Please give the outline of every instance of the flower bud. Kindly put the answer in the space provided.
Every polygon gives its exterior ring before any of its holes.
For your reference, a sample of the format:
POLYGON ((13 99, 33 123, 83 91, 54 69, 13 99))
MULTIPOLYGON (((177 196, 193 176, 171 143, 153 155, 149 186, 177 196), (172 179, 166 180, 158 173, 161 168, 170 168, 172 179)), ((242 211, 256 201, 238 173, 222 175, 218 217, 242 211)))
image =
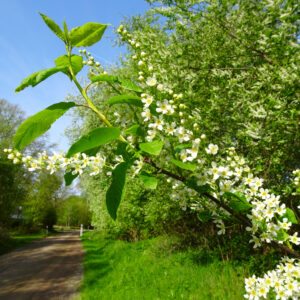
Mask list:
POLYGON ((206 137, 205 133, 204 135, 203 133, 201 136, 201 139, 205 139, 206 137))
POLYGON ((143 67, 144 66, 144 62, 143 61, 139 61, 138 64, 138 66, 143 67))
POLYGON ((92 57, 88 58, 92 61, 94 61, 94 57, 92 57))
POLYGON ((100 63, 98 62, 96 62, 96 66, 99 67, 100 65, 100 63))
POLYGON ((149 66, 148 69, 149 72, 152 72, 153 71, 153 67, 151 66, 149 66))
POLYGON ((137 55, 134 55, 131 57, 135 60, 138 58, 137 55))
POLYGON ((143 57, 147 56, 146 55, 146 54, 143 50, 141 53, 142 58, 143 57))
POLYGON ((139 76, 138 80, 139 78, 139 81, 143 81, 144 79, 144 77, 143 76, 139 76))
POLYGON ((180 111, 179 114, 180 118, 181 117, 183 116, 183 112, 180 111))
POLYGON ((87 64, 87 61, 84 61, 82 62, 84 66, 85 65, 87 64))
POLYGON ((86 49, 83 49, 82 52, 83 53, 85 54, 86 53, 86 49))
POLYGON ((79 50, 79 53, 82 53, 82 50, 79 50))

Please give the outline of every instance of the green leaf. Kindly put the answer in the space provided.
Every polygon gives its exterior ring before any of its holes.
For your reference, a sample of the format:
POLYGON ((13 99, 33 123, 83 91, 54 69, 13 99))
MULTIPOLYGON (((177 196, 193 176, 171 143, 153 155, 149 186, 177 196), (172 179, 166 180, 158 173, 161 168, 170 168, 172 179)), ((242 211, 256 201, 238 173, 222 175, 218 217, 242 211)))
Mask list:
POLYGON ((20 125, 15 134, 14 139, 14 147, 19 150, 31 143, 35 139, 50 129, 51 125, 60 117, 67 111, 71 108, 75 106, 75 102, 61 102, 52 105, 43 110, 27 119, 25 122, 20 125))
POLYGON ((239 192, 233 193, 229 192, 225 192, 224 195, 226 197, 230 199, 231 199, 228 204, 228 206, 234 210, 235 212, 244 211, 250 209, 252 206, 247 200, 244 194, 243 194, 239 192))
MULTIPOLYGON (((72 69, 75 75, 79 72, 80 72, 83 67, 83 60, 82 56, 76 55, 71 55, 71 61, 72 69)), ((66 68, 66 71, 63 72, 69 76, 70 76, 69 71, 70 64, 69 57, 67 55, 63 55, 54 60, 57 67, 62 67, 66 68)))
POLYGON ((66 23, 64 19, 63 24, 63 25, 65 37, 66 40, 69 41, 68 32, 67 24, 66 23))
POLYGON ((160 140, 156 140, 156 141, 145 143, 138 144, 141 150, 150 154, 157 155, 159 155, 163 147, 164 143, 164 142, 160 140))
POLYGON ((91 79, 92 82, 118 82, 118 77, 117 77, 113 75, 105 74, 101 74, 103 75, 93 76, 91 79))
POLYGON ((199 212, 197 215, 197 216, 200 221, 204 223, 212 219, 213 218, 211 212, 207 210, 206 210, 199 212))
POLYGON ((158 182, 157 178, 150 176, 146 173, 145 172, 141 172, 143 173, 139 174, 139 177, 143 182, 146 187, 147 188, 152 189, 156 189, 158 182))
POLYGON ((128 104, 140 107, 143 107, 143 103, 141 102, 141 98, 137 96, 129 95, 118 95, 120 96, 115 96, 111 98, 107 101, 107 104, 111 105, 118 104, 128 104))
POLYGON ((284 214, 279 218, 281 222, 282 222, 284 218, 287 218, 288 220, 288 222, 290 222, 294 224, 298 224, 298 222, 294 213, 292 209, 288 208, 286 208, 286 213, 284 214))
POLYGON ((78 177, 79 173, 77 173, 74 175, 71 173, 75 170, 73 169, 75 168, 71 169, 71 171, 70 171, 66 173, 65 172, 64 178, 65 182, 65 186, 67 186, 71 185, 71 184, 73 181, 74 180, 78 177))
POLYGON ((82 152, 83 153, 84 153, 89 156, 95 156, 99 151, 101 147, 94 147, 96 148, 89 149, 82 152))
POLYGON ((193 177, 189 179, 184 181, 184 184, 192 189, 193 189, 199 193, 202 194, 202 193, 206 193, 210 191, 213 191, 209 184, 207 184, 200 186, 197 183, 198 179, 197 179, 194 177, 193 177))
POLYGON ((280 241, 285 241, 289 239, 289 235, 284 231, 282 230, 277 232, 277 237, 276 235, 275 240, 280 241))
POLYGON ((41 13, 39 13, 48 27, 63 41, 65 41, 65 36, 63 32, 59 26, 51 19, 47 16, 41 13))
POLYGON ((107 25, 98 23, 87 23, 85 25, 71 29, 69 33, 69 39, 72 46, 80 47, 84 47, 91 46, 96 43, 101 39, 103 34, 107 27, 107 25))
POLYGON ((189 144, 181 144, 175 147, 175 152, 182 152, 180 151, 184 149, 191 148, 193 146, 192 143, 187 143, 189 144))
POLYGON ((133 125, 127 129, 125 130, 125 134, 130 134, 134 135, 143 136, 144 134, 144 132, 140 125, 136 124, 134 125, 133 125))
POLYGON ((24 89, 29 86, 35 87, 33 86, 35 86, 49 77, 54 74, 61 71, 62 72, 64 72, 68 69, 65 67, 53 67, 55 68, 45 69, 41 70, 34 73, 22 80, 21 84, 15 90, 16 93, 24 89))
POLYGON ((192 163, 186 162, 182 162, 178 160, 172 159, 172 163, 180 168, 191 171, 195 171, 197 167, 197 165, 192 163))
POLYGON ((121 142, 119 142, 117 148, 115 152, 116 155, 122 155, 123 159, 126 161, 131 161, 133 157, 133 154, 128 151, 129 149, 130 151, 130 147, 127 143, 121 142))
POLYGON ((87 134, 83 136, 76 142, 71 146, 66 155, 66 157, 70 157, 74 155, 79 152, 83 152, 90 149, 100 146, 114 140, 118 139, 121 133, 119 129, 118 128, 110 127, 106 127, 104 128, 97 128, 91 131, 87 134))
POLYGON ((119 82, 122 88, 123 87, 125 89, 133 91, 140 93, 144 91, 138 86, 134 83, 128 80, 120 79, 119 78, 119 82))
POLYGON ((122 162, 113 170, 112 175, 112 182, 106 193, 106 203, 107 209, 111 217, 115 220, 117 216, 117 211, 120 203, 123 198, 125 193, 126 177, 126 173, 129 166, 127 162, 122 162))

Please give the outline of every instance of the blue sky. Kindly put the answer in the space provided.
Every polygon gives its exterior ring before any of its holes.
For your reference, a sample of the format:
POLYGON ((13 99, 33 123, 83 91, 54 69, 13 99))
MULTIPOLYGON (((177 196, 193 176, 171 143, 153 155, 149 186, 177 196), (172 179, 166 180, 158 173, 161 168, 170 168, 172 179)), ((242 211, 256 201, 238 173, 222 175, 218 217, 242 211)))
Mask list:
MULTIPOLYGON (((119 25, 124 16, 129 16, 144 12, 149 6, 142 0, 39 0, 10 0, 1 2, 0 22, 0 97, 18 105, 24 111, 27 117, 34 114, 50 105, 64 100, 66 95, 74 90, 73 85, 65 75, 61 74, 54 75, 34 88, 29 87, 15 95, 14 90, 24 78, 36 71, 54 66, 54 59, 61 55, 65 54, 64 44, 47 28, 38 12, 45 14, 54 20, 57 24, 62 25, 64 17, 69 29, 90 22, 98 22, 112 25, 106 31, 100 43, 88 48, 98 62, 105 64, 116 61, 124 50, 116 47, 112 48, 113 28, 119 25)), ((63 116, 52 127, 49 132, 50 141, 58 144, 57 150, 67 151, 69 146, 67 140, 63 135, 65 129, 70 123, 70 117, 63 116)))

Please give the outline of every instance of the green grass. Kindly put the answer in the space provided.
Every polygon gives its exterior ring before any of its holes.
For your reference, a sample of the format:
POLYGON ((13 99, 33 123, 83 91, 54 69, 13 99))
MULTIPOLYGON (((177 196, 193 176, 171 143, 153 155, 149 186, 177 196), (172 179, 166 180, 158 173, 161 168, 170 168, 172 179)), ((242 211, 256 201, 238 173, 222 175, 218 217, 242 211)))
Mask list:
MULTIPOLYGON (((45 230, 41 230, 40 232, 28 234, 23 234, 15 233, 11 234, 10 238, 9 238, 4 241, 0 241, 0 255, 3 254, 7 253, 15 249, 23 246, 33 241, 41 238, 46 237, 46 235, 45 230)), ((56 233, 49 232, 48 236, 49 236, 56 233)))
POLYGON ((180 299, 211 300, 215 299, 226 300, 244 299, 244 278, 250 274, 242 267, 232 267, 229 262, 222 262, 212 261, 194 250, 171 251, 171 245, 167 237, 162 237, 131 243, 104 238, 99 232, 90 232, 84 234, 82 241, 86 253, 84 261, 84 278, 81 288, 81 299, 122 300, 130 299, 135 300, 151 299, 155 300, 180 299))

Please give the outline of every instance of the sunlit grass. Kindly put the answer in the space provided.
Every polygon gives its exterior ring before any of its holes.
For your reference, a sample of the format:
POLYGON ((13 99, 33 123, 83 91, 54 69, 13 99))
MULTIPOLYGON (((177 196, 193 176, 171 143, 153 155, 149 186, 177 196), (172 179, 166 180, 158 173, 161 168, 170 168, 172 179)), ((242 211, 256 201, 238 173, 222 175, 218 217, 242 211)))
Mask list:
POLYGON ((11 251, 15 249, 25 245, 37 239, 39 239, 44 237, 47 235, 43 232, 38 232, 40 233, 21 235, 12 235, 9 239, 0 242, 0 254, 3 254, 11 251))
POLYGON ((85 233, 82 240, 86 254, 84 262, 84 278, 81 290, 81 299, 107 299, 114 300, 132 299, 136 300, 143 299, 220 299, 243 299, 244 289, 244 278, 249 274, 241 267, 232 267, 229 262, 205 261, 196 250, 172 251, 167 246, 163 237, 132 243, 107 239, 103 238, 99 232, 85 233))

